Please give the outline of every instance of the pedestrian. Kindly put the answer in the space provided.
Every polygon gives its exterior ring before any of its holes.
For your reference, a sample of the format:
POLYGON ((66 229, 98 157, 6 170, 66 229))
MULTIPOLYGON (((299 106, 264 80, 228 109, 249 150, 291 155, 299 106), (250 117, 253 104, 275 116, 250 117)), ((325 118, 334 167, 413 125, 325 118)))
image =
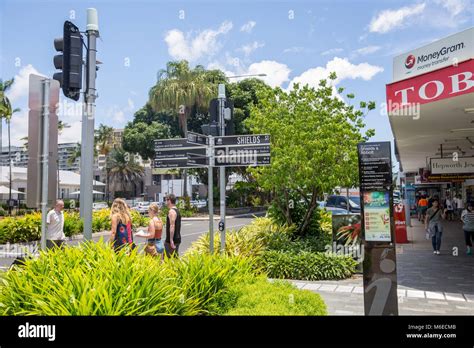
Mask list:
POLYGON ((468 255, 472 255, 472 244, 474 240, 474 202, 468 202, 466 206, 466 209, 462 212, 461 219, 463 223, 463 227, 465 238, 466 245, 467 249, 467 253, 468 255))
POLYGON ((453 198, 452 200, 449 194, 446 198, 445 202, 446 216, 447 221, 453 221, 454 219, 454 205, 453 198))
POLYGON ((61 200, 56 200, 54 209, 48 212, 46 220, 47 227, 47 231, 46 242, 47 249, 51 249, 55 247, 62 247, 65 241, 64 226, 64 215, 63 211, 64 207, 64 202, 61 200))
POLYGON ((429 236, 432 240, 432 243, 434 254, 440 255, 440 251, 441 241, 443 229, 441 221, 446 218, 446 208, 443 212, 438 200, 433 200, 432 207, 427 210, 426 214, 425 223, 425 227, 428 232, 429 236))
POLYGON ((113 246, 116 251, 117 251, 127 245, 134 249, 132 229, 132 221, 130 212, 126 203, 123 199, 118 198, 114 200, 111 209, 111 232, 109 241, 113 246))
POLYGON ((428 209, 428 201, 426 198, 426 196, 422 196, 418 202, 418 209, 419 221, 424 221, 427 209, 428 209))
POLYGON ((176 205, 176 196, 173 194, 169 194, 166 198, 166 203, 169 210, 166 221, 166 235, 165 246, 166 256, 169 257, 173 256, 178 258, 179 254, 179 246, 181 242, 181 236, 180 232, 181 228, 181 216, 179 211, 176 205))
POLYGON ((161 220, 159 217, 159 208, 156 203, 152 203, 149 207, 148 212, 150 219, 148 226, 147 232, 142 231, 142 233, 136 234, 136 236, 148 238, 147 240, 147 244, 145 248, 145 253, 152 256, 156 256, 160 255, 163 261, 164 245, 162 239, 162 235, 163 225, 161 220))
POLYGON ((462 214, 462 213, 464 210, 464 204, 462 200, 462 196, 460 195, 459 194, 455 200, 456 210, 456 214, 458 218, 461 218, 462 214))

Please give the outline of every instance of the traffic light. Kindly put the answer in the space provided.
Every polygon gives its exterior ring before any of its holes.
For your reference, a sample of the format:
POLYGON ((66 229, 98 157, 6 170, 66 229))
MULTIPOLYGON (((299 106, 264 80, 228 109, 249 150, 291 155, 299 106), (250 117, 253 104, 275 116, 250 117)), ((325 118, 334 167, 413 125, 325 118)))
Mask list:
POLYGON ((63 71, 54 74, 53 79, 58 80, 65 96, 76 101, 79 99, 82 86, 82 66, 83 62, 82 58, 83 50, 83 43, 79 28, 69 21, 64 22, 63 37, 54 40, 54 46, 57 51, 63 54, 54 56, 54 67, 63 71))

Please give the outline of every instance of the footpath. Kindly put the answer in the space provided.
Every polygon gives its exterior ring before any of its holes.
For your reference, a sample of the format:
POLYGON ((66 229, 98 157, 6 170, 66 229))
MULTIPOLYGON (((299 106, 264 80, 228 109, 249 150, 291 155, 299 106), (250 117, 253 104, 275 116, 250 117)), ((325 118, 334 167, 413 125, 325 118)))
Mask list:
MULTIPOLYGON (((412 220, 412 227, 408 227, 408 238, 410 243, 397 245, 397 266, 399 315, 474 315, 474 256, 466 255, 463 233, 460 222, 444 222, 444 230, 440 255, 433 254, 430 240, 425 240, 425 233, 423 225, 416 220, 412 220)), ((292 281, 298 288, 310 290, 320 294, 326 303, 330 314, 335 315, 364 315, 362 275, 356 275, 352 278, 340 281, 320 281, 316 282, 302 281, 292 281)))

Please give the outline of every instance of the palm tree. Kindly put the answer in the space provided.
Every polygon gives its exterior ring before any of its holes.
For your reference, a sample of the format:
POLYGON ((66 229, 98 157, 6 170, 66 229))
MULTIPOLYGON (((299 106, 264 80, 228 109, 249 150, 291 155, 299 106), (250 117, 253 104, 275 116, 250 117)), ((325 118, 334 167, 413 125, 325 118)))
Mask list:
POLYGON ((76 147, 72 153, 70 155, 68 159, 68 164, 70 165, 74 164, 75 161, 81 157, 81 144, 77 142, 76 147))
POLYGON ((122 192, 125 192, 126 184, 133 184, 137 181, 142 179, 144 175, 144 168, 137 163, 134 156, 129 156, 131 155, 121 148, 116 148, 112 150, 107 165, 110 172, 110 178, 113 184, 121 183, 122 192))
MULTIPOLYGON (((222 72, 215 70, 205 70, 204 66, 198 65, 193 69, 189 68, 189 63, 185 60, 180 61, 173 61, 167 63, 166 69, 159 71, 156 85, 151 88, 149 95, 149 101, 152 108, 155 112, 171 111, 178 115, 180 126, 184 136, 187 137, 187 121, 191 114, 193 107, 200 108, 207 108, 210 100, 216 96, 218 83, 226 82, 225 76, 222 72)), ((187 196, 187 185, 186 170, 184 170, 184 195, 187 196)))
MULTIPOLYGON (((8 141, 9 175, 9 202, 10 204, 12 197, 12 174, 11 151, 11 119, 15 113, 19 112, 21 110, 18 108, 12 109, 11 103, 9 99, 6 95, 6 93, 12 85, 14 83, 14 79, 11 79, 4 82, 0 78, 0 149, 2 146, 1 131, 1 123, 2 119, 5 119, 8 126, 8 141)), ((9 213, 11 216, 11 205, 9 204, 9 213)))
POLYGON ((2 120, 7 117, 7 114, 11 108, 10 102, 8 98, 6 97, 6 93, 11 87, 14 82, 14 81, 13 77, 12 79, 4 81, 0 78, 0 150, 1 152, 3 146, 2 137, 2 120))
POLYGON ((9 213, 11 216, 11 203, 10 203, 12 199, 12 169, 11 148, 11 119, 15 113, 20 112, 20 108, 11 109, 11 104, 8 112, 5 116, 6 121, 8 128, 8 147, 9 169, 9 213))
MULTIPOLYGON (((113 144, 111 144, 111 139, 113 142, 113 127, 105 126, 107 125, 100 124, 98 129, 96 130, 95 139, 96 146, 99 153, 100 154, 105 156, 107 162, 107 158, 112 148, 113 144)), ((109 201, 109 168, 106 164, 105 172, 106 170, 106 190, 107 204, 109 201)))

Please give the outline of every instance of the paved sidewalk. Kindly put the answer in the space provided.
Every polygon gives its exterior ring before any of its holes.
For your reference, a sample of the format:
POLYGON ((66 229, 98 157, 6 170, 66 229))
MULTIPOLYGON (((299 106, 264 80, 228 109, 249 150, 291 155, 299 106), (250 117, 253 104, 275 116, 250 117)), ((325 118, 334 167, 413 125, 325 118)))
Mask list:
MULTIPOLYGON (((425 233, 423 225, 416 220, 412 220, 413 227, 408 228, 408 238, 410 243, 397 245, 397 264, 399 311, 399 315, 474 315, 474 256, 466 256, 463 232, 460 222, 444 222, 444 232, 441 250, 441 255, 433 255, 431 241, 425 239, 425 233)), ((356 275, 350 279, 339 281, 320 281, 316 282, 298 281, 291 281, 300 288, 306 289, 319 293, 327 304, 329 313, 333 315, 364 315, 362 275, 356 275)))

